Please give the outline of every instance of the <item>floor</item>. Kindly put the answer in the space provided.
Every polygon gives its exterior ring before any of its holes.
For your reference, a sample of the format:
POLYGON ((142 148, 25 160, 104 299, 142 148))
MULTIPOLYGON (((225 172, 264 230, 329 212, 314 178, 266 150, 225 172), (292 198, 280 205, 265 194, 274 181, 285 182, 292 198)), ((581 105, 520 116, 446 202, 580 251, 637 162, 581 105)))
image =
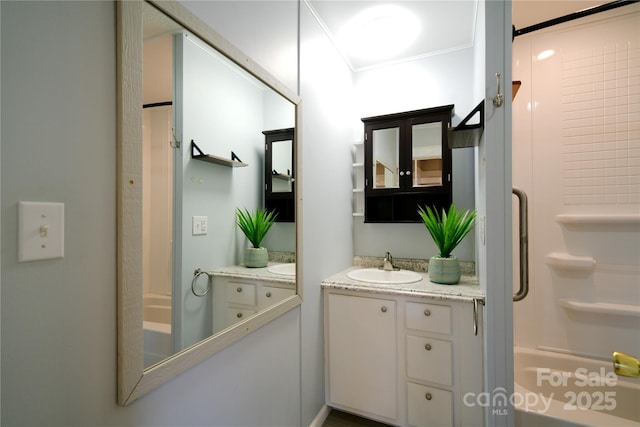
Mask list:
POLYGON ((333 409, 332 409, 329 415, 323 424, 323 427, 360 427, 364 426, 371 427, 387 427, 389 425, 360 417, 333 409))

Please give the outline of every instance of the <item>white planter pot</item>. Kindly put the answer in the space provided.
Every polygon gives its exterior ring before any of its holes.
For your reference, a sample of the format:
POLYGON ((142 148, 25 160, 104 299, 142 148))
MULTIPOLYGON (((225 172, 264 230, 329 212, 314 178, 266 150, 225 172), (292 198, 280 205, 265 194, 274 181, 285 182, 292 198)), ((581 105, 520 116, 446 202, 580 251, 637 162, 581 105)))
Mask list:
POLYGON ((255 268, 266 267, 268 263, 268 252, 266 248, 262 247, 258 248, 248 247, 245 252, 245 266, 251 268, 255 268))
POLYGON ((429 280, 434 283, 443 284, 455 284, 459 283, 461 275, 459 261, 456 257, 452 256, 448 258, 442 258, 434 256, 429 259, 428 270, 429 280))

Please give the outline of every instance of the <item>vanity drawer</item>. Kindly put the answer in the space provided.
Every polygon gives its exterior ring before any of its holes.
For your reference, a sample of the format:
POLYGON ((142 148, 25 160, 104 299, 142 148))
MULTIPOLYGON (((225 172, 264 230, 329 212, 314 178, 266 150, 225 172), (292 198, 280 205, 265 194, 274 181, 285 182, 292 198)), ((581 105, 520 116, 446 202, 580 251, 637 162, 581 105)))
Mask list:
POLYGON ((408 335, 406 344, 407 348, 407 374, 409 377, 425 381, 433 382, 448 386, 453 386, 452 371, 453 347, 452 342, 424 337, 408 335))
MULTIPOLYGON (((409 425, 418 427, 431 426, 449 426, 453 425, 453 396, 452 392, 435 388, 412 383, 408 383, 408 421, 409 425)), ((479 424, 482 421, 478 420, 479 424)))
POLYGON ((262 309, 268 307, 281 301, 295 294, 295 291, 293 289, 283 288, 268 286, 262 286, 258 294, 258 309, 262 309))
POLYGON ((231 325, 236 323, 256 313, 256 311, 254 310, 245 309, 241 308, 229 307, 227 310, 227 325, 231 325))
POLYGON ((230 281, 227 290, 227 301, 230 303, 248 305, 256 305, 256 285, 254 284, 234 281, 230 281))
POLYGON ((451 334, 451 307, 444 305, 427 304, 423 303, 406 302, 406 324, 407 328, 444 334, 451 334))

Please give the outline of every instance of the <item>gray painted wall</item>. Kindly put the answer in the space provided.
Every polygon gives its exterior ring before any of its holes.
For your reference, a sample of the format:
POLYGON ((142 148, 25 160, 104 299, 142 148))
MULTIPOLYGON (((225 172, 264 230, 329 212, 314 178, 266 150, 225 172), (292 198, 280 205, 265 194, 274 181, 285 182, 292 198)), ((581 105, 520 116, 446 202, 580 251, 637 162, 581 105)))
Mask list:
POLYGON ((125 408, 116 406, 116 103, 115 6, 113 2, 1 2, 2 23, 2 169, 2 425, 62 425, 67 426, 110 425, 201 425, 300 425, 300 308, 292 311, 125 408), (21 200, 65 202, 65 255, 64 259, 17 264, 17 202, 21 200))

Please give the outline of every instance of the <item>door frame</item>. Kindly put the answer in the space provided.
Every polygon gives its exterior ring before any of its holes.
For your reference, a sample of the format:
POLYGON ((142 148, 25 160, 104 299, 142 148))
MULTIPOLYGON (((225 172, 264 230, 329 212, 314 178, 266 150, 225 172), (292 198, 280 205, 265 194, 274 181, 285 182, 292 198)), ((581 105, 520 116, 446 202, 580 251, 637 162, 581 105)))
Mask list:
POLYGON ((478 234, 478 278, 486 294, 483 314, 484 328, 484 391, 490 399, 485 409, 485 426, 513 426, 515 417, 513 406, 510 402, 514 391, 513 355, 512 264, 512 212, 511 172, 512 162, 511 139, 511 86, 505 83, 512 81, 511 61, 512 9, 511 0, 499 1, 485 0, 485 95, 485 123, 484 138, 477 151, 478 178, 477 182, 478 234), (499 91, 496 73, 500 73, 500 92, 504 94, 502 107, 494 107, 493 100, 499 91))

